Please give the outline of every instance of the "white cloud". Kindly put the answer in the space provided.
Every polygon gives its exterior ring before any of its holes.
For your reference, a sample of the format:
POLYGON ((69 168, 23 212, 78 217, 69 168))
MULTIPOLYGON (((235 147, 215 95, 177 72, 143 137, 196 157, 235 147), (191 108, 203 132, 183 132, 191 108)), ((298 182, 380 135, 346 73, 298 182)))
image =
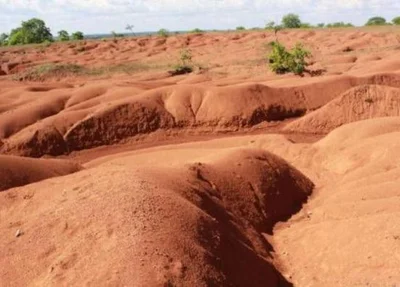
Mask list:
POLYGON ((400 0, 0 0, 0 32, 9 30, 30 17, 39 17, 45 20, 54 30, 63 28, 70 29, 80 29, 90 33, 115 30, 121 30, 128 23, 134 24, 137 30, 154 30, 164 26, 172 30, 187 29, 195 27, 206 28, 226 28, 237 25, 262 26, 268 20, 278 21, 285 14, 290 12, 299 13, 304 21, 313 23, 322 22, 342 21, 363 24, 370 16, 381 15, 391 20, 397 12, 400 16, 400 0))

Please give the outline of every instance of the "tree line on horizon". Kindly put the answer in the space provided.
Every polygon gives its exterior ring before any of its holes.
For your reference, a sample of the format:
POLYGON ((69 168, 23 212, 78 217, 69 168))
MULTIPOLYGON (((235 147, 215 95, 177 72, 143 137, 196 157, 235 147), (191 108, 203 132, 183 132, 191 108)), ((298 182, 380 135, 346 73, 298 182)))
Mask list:
MULTIPOLYGON (((321 23, 315 25, 309 24, 311 23, 302 22, 300 18, 297 14, 290 13, 282 17, 281 24, 277 24, 272 21, 266 24, 265 29, 278 29, 287 28, 291 29, 298 28, 331 28, 352 27, 356 26, 351 23, 340 22, 328 23, 329 24, 321 23)), ((380 16, 376 16, 371 18, 366 22, 364 26, 375 26, 396 25, 400 25, 400 16, 394 18, 391 22, 387 22, 385 18, 380 16)), ((240 27, 242 31, 244 27, 240 27)))
MULTIPOLYGON (((4 33, 0 35, 0 46, 9 46, 30 44, 51 43, 55 41, 61 41, 80 40, 84 39, 84 34, 79 31, 75 32, 70 35, 66 30, 59 31, 57 37, 55 38, 43 20, 37 18, 33 18, 22 22, 20 27, 11 30, 9 34, 4 33)), ((321 23, 314 25, 301 21, 299 15, 292 13, 283 16, 280 25, 272 21, 266 24, 265 29, 272 29, 276 32, 282 29, 309 28, 330 28, 353 27, 355 26, 351 23, 340 22, 328 23, 329 24, 321 23)), ((365 26, 375 26, 396 25, 400 25, 400 16, 396 17, 389 23, 384 17, 376 16, 371 18, 366 22, 365 26)), ((164 36, 169 34, 167 29, 161 29, 158 33, 159 35, 164 36)), ((238 26, 236 30, 241 31, 246 30, 245 26, 238 26)), ((132 31, 133 25, 128 25, 126 29, 132 31)), ((204 32, 199 29, 195 29, 194 32, 204 32)), ((119 34, 112 32, 114 36, 119 34)))
POLYGON ((48 28, 43 20, 37 18, 33 18, 29 20, 22 22, 20 27, 11 30, 9 34, 4 33, 0 35, 0 46, 9 46, 30 44, 51 43, 55 41, 61 41, 80 40, 84 39, 84 34, 80 31, 75 32, 70 35, 66 30, 62 30, 58 32, 57 39, 53 36, 49 28, 48 28))

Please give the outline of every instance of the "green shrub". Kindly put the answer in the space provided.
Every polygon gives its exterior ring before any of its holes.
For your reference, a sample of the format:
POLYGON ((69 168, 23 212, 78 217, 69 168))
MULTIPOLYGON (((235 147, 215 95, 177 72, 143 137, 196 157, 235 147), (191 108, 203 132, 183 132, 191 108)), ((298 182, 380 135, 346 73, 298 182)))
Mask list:
POLYGON ((237 27, 236 28, 237 31, 243 31, 247 29, 243 26, 239 26, 237 27))
POLYGON ((170 72, 171 75, 178 75, 190 73, 193 71, 192 53, 191 50, 187 49, 184 49, 180 51, 180 54, 178 64, 177 64, 173 67, 173 71, 170 72))
POLYGON ((282 74, 292 72, 298 75, 302 75, 307 65, 306 58, 310 57, 311 53, 303 48, 303 45, 300 43, 296 44, 289 52, 285 46, 276 41, 271 43, 272 50, 268 57, 270 67, 272 71, 278 74, 282 74))
POLYGON ((161 37, 165 37, 165 38, 169 36, 169 31, 166 29, 161 29, 156 33, 161 37))
POLYGON ((204 33, 204 31, 198 28, 196 28, 192 30, 191 29, 190 33, 199 34, 204 33))
POLYGON ((330 23, 325 26, 328 28, 337 28, 350 27, 354 27, 354 25, 350 23, 338 22, 333 22, 335 23, 330 23))

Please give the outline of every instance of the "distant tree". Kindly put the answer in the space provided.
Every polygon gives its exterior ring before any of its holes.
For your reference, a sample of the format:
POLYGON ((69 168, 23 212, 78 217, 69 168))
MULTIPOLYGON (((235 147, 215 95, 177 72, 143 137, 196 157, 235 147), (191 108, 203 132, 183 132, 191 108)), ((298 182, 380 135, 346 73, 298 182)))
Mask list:
POLYGON ((53 37, 51 33, 49 28, 48 28, 43 20, 37 18, 33 18, 29 20, 22 22, 22 26, 12 30, 9 37, 9 45, 25 44, 42 43, 46 41, 53 41, 53 37))
POLYGON ((316 27, 323 28, 325 27, 325 23, 320 23, 316 25, 318 26, 316 27))
POLYGON ((282 20, 282 24, 284 28, 300 28, 301 26, 301 21, 298 15, 291 13, 284 16, 283 16, 282 20))
POLYGON ((368 26, 375 26, 386 25, 387 23, 385 18, 378 16, 374 17, 373 17, 369 19, 365 25, 368 26))
POLYGON ((169 31, 166 29, 162 29, 164 28, 160 29, 157 33, 159 36, 164 37, 165 37, 165 38, 169 36, 169 31))
POLYGON ((61 41, 69 41, 70 39, 70 37, 67 31, 63 30, 62 30, 58 32, 58 40, 61 41))
POLYGON ((196 28, 192 30, 191 29, 190 33, 199 34, 204 33, 204 31, 198 28, 196 28))
POLYGON ((275 35, 276 40, 278 43, 278 38, 277 33, 284 28, 280 25, 275 25, 275 22, 273 21, 271 21, 266 24, 265 28, 269 30, 273 30, 275 35))
POLYGON ((8 38, 9 36, 7 34, 3 33, 0 35, 0 46, 6 46, 8 43, 8 38))
POLYGON ((396 25, 400 25, 400 16, 396 17, 392 20, 392 22, 395 26, 396 25))
POLYGON ((81 31, 77 31, 71 34, 71 39, 74 40, 82 40, 84 39, 84 35, 81 31))
POLYGON ((275 26, 275 22, 273 21, 271 21, 267 23, 266 24, 265 28, 268 29, 273 29, 275 26))
POLYGON ((126 28, 124 28, 128 31, 130 31, 130 33, 134 35, 133 31, 134 25, 127 24, 126 28))
POLYGON ((247 29, 243 26, 240 26, 236 27, 237 32, 238 31, 242 31, 247 29))

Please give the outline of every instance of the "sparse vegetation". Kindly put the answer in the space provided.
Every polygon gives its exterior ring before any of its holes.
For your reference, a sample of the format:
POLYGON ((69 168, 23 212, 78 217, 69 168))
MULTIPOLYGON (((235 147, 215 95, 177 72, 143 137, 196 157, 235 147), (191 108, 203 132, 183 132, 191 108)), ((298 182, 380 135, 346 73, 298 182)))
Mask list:
POLYGON ((7 34, 3 33, 0 35, 0 46, 4 46, 8 45, 8 38, 9 36, 7 34))
POLYGON ((243 26, 239 26, 237 27, 236 28, 237 31, 243 31, 247 29, 243 26))
POLYGON ((289 52, 285 46, 276 41, 270 43, 272 50, 268 57, 270 67, 272 71, 278 74, 282 74, 292 72, 298 75, 302 75, 304 72, 307 65, 306 58, 310 57, 311 53, 303 47, 301 43, 296 44, 289 52))
POLYGON ((191 29, 190 33, 199 34, 204 33, 204 31, 198 28, 196 28, 192 30, 191 29))
POLYGON ((276 25, 274 21, 273 21, 266 23, 265 29, 269 30, 273 30, 275 35, 276 41, 278 41, 278 38, 277 33, 284 28, 280 25, 276 25))
POLYGON ((178 64, 175 65, 170 73, 172 75, 180 75, 190 73, 193 71, 192 52, 192 51, 188 49, 184 49, 180 51, 180 54, 178 64))
POLYGON ((301 23, 300 28, 306 29, 313 28, 313 26, 309 23, 301 23))
POLYGON ((50 63, 36 66, 18 74, 14 75, 13 79, 19 81, 44 81, 47 79, 59 79, 74 76, 92 76, 90 77, 109 76, 115 74, 125 74, 129 75, 140 72, 152 70, 161 70, 166 68, 166 66, 145 64, 138 62, 131 62, 129 63, 103 66, 91 68, 84 67, 76 64, 60 64, 50 63))
POLYGON ((326 25, 326 28, 339 28, 350 27, 354 27, 354 25, 350 23, 338 22, 333 22, 335 23, 330 23, 326 25))
POLYGON ((169 36, 170 33, 169 32, 167 29, 161 29, 157 32, 158 36, 162 37, 166 37, 165 38, 169 36))
POLYGON ((26 71, 21 74, 14 75, 14 80, 23 81, 42 81, 50 77, 54 78, 58 77, 62 77, 81 74, 84 70, 84 67, 74 64, 58 64, 48 63, 50 64, 45 64, 33 67, 26 71))
POLYGON ((118 33, 114 31, 111 31, 111 35, 112 35, 114 39, 118 38, 122 38, 125 36, 122 34, 118 33))

